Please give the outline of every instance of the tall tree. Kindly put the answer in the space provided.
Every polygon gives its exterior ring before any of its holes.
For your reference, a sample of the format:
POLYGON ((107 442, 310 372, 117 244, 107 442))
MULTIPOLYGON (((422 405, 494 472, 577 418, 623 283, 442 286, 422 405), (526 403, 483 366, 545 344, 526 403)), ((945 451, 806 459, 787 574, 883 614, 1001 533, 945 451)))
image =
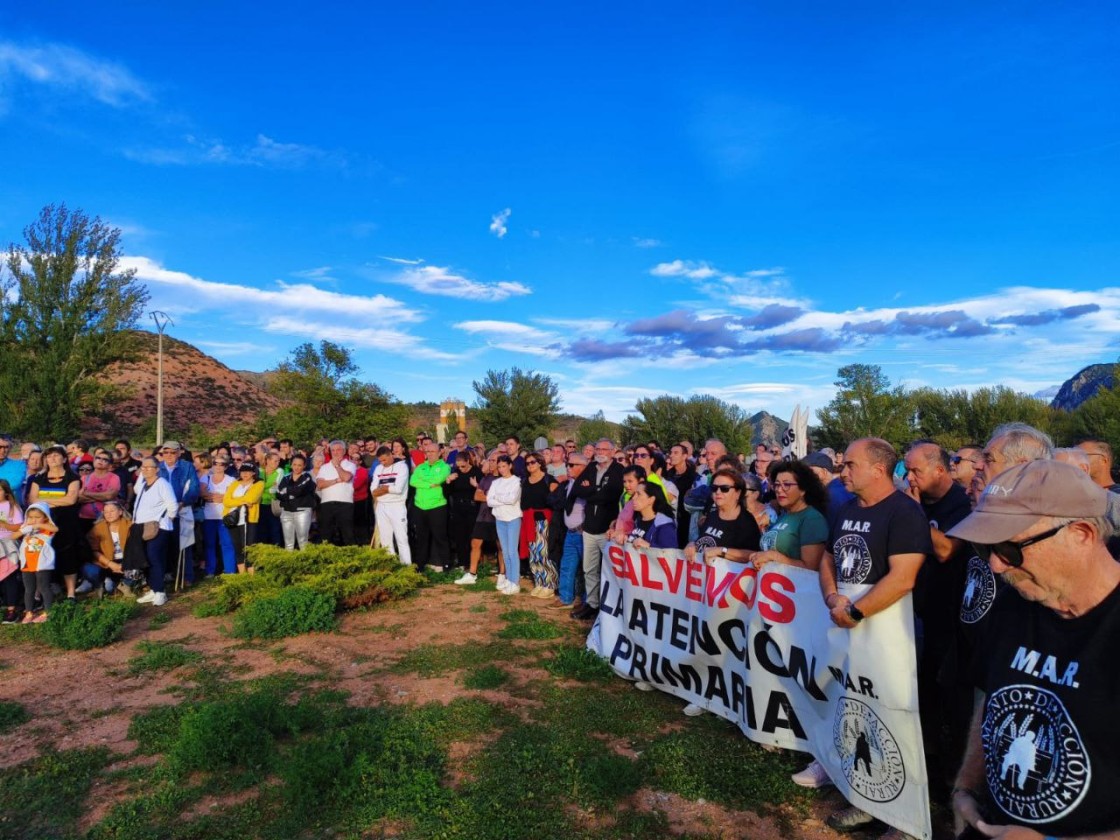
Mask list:
POLYGON ((888 378, 877 365, 853 364, 839 368, 836 384, 839 390, 835 397, 820 411, 816 437, 819 444, 839 448, 858 438, 874 436, 883 438, 900 448, 914 436, 911 421, 912 401, 901 386, 892 387, 888 378))
POLYGON ((601 409, 590 417, 583 420, 579 425, 576 432, 576 439, 580 446, 590 443, 594 443, 603 438, 608 438, 617 441, 619 425, 606 420, 604 413, 601 409))
POLYGON ((310 442, 324 436, 348 439, 373 434, 380 438, 398 434, 408 421, 409 410, 377 385, 360 381, 355 375, 358 371, 348 349, 329 341, 322 341, 317 348, 310 343, 301 344, 290 353, 289 359, 279 365, 270 388, 276 394, 291 403, 264 420, 273 430, 300 442, 310 442))
POLYGON ((1089 399, 1082 403, 1070 414, 1068 425, 1068 436, 1072 440, 1088 437, 1101 439, 1109 443, 1116 455, 1120 458, 1120 364, 1113 376, 1113 388, 1102 388, 1089 399))
POLYGON ((476 395, 474 412, 484 442, 493 444, 513 434, 530 445, 536 437, 548 435, 556 421, 560 406, 558 387, 549 376, 515 367, 504 371, 489 370, 483 380, 471 382, 476 395))
POLYGON ((695 395, 687 399, 669 395, 639 399, 635 407, 637 414, 629 416, 624 426, 624 435, 629 442, 657 440, 666 448, 683 439, 687 439, 698 445, 711 438, 717 438, 725 444, 730 452, 746 452, 750 447, 753 431, 749 416, 743 408, 709 395, 695 395))
POLYGON ((64 205, 45 206, 36 221, 24 229, 25 244, 9 244, 5 274, 0 280, 0 384, 6 397, 0 404, 0 422, 14 433, 36 439, 66 440, 78 434, 83 416, 98 411, 111 388, 95 380, 107 365, 130 356, 130 340, 124 330, 135 325, 148 300, 147 290, 135 280, 135 270, 119 270, 121 231, 79 210, 71 211, 64 205))

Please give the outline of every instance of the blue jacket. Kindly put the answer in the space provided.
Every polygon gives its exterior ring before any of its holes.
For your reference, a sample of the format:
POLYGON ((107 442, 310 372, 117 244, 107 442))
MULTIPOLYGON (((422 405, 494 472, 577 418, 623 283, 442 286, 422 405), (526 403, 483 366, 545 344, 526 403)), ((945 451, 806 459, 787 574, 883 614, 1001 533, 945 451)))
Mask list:
POLYGON ((160 475, 169 482, 180 505, 192 506, 199 500, 200 488, 196 471, 191 463, 181 459, 176 464, 174 469, 169 469, 165 463, 161 463, 160 470, 160 475))
POLYGON ((26 477, 26 462, 10 458, 6 458, 0 464, 0 479, 6 479, 11 487, 13 500, 21 502, 23 498, 23 489, 26 477))

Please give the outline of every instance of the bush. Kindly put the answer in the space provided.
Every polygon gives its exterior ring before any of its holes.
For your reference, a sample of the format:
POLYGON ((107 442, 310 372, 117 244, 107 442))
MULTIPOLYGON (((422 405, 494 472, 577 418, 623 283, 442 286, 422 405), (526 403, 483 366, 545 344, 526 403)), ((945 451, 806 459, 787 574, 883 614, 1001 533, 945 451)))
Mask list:
POLYGON ((250 575, 223 575, 209 599, 195 607, 194 614, 199 617, 209 617, 234 612, 257 601, 272 600, 291 587, 298 586, 331 598, 335 609, 353 609, 408 596, 424 583, 424 578, 412 566, 402 566, 396 557, 384 550, 356 546, 340 547, 325 544, 311 545, 296 553, 275 546, 259 544, 247 548, 247 557, 257 573, 250 575))
POLYGON ((195 651, 190 650, 180 644, 171 642, 154 642, 140 641, 137 646, 138 655, 132 658, 128 664, 128 672, 134 676, 147 672, 162 670, 169 670, 186 665, 196 664, 202 661, 202 655, 195 651))
POLYGON ((305 586, 293 586, 272 597, 264 597, 252 601, 239 611, 234 619, 233 635, 247 639, 258 638, 273 639, 296 635, 308 632, 333 630, 337 623, 335 615, 335 600, 329 596, 313 590, 305 586))
POLYGON ((125 624, 137 610, 135 603, 130 601, 108 600, 82 604, 65 601, 55 604, 50 612, 49 619, 43 626, 44 639, 51 645, 69 650, 86 650, 109 645, 120 637, 125 624))

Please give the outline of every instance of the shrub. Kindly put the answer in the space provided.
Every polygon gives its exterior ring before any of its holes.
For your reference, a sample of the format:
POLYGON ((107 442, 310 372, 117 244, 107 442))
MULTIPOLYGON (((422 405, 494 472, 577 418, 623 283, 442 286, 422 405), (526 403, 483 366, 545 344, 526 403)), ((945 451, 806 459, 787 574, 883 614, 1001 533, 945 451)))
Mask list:
POLYGON ((316 631, 330 631, 336 627, 335 602, 331 597, 304 586, 293 586, 274 596, 260 598, 252 601, 239 611, 234 619, 233 635, 248 639, 257 638, 274 639, 316 631))
POLYGON ((134 676, 147 672, 162 670, 170 670, 184 665, 195 664, 202 660, 202 656, 197 652, 189 650, 180 644, 169 642, 151 642, 141 641, 137 646, 138 655, 132 658, 128 664, 128 672, 134 676))
POLYGON ((43 626, 44 637, 50 645, 71 650, 84 650, 106 646, 119 638, 127 621, 133 616, 137 609, 135 602, 114 600, 81 604, 65 601, 58 603, 51 609, 49 619, 43 626))
POLYGON ((545 668, 554 676, 588 682, 590 681, 603 682, 613 678, 613 673, 605 659, 586 648, 562 647, 557 649, 553 657, 545 662, 545 668))

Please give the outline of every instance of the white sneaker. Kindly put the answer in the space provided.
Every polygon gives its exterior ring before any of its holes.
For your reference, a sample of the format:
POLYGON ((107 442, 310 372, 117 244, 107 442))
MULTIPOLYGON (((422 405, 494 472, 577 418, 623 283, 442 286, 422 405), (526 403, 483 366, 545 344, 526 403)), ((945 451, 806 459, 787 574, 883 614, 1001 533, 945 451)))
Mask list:
POLYGON ((690 703, 683 708, 682 712, 685 716, 692 717, 696 717, 702 715, 705 711, 703 708, 695 704, 690 703))
POLYGON ((633 684, 635 688, 640 691, 647 692, 654 691, 655 687, 651 683, 643 681, 637 681, 633 684))
POLYGON ((505 587, 508 581, 504 574, 499 574, 496 583, 496 587, 499 591, 505 587))
POLYGON ((522 591, 520 585, 518 584, 507 581, 500 591, 502 594, 509 595, 519 595, 522 591))
POLYGON ((150 590, 137 598, 137 603, 142 604, 154 603, 157 594, 152 590, 150 590))
POLYGON ((468 585, 476 583, 477 579, 476 575, 468 572, 459 579, 453 582, 457 585, 468 585))
POLYGON ((814 760, 799 772, 790 776, 793 783, 802 787, 814 789, 832 785, 833 783, 827 771, 819 761, 814 760))
POLYGON ((86 594, 94 590, 93 584, 87 580, 83 580, 81 584, 75 589, 75 594, 86 594))
POLYGON ((158 607, 163 606, 167 603, 168 599, 166 593, 162 592, 160 593, 156 593, 152 601, 152 605, 158 607))

